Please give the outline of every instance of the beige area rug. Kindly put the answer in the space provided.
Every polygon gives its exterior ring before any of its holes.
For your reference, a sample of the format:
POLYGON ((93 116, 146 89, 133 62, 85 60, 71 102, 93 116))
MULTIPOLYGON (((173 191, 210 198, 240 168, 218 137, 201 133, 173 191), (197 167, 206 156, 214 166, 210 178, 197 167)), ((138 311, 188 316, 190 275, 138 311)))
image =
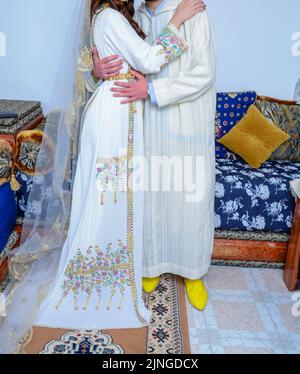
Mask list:
POLYGON ((32 336, 30 342, 23 348, 23 352, 29 354, 146 354, 191 354, 189 338, 184 284, 182 279, 173 275, 165 275, 161 277, 160 284, 154 293, 144 296, 145 303, 148 309, 152 311, 153 317, 149 328, 139 329, 102 331, 98 330, 86 331, 75 331, 35 327, 32 332, 32 336))

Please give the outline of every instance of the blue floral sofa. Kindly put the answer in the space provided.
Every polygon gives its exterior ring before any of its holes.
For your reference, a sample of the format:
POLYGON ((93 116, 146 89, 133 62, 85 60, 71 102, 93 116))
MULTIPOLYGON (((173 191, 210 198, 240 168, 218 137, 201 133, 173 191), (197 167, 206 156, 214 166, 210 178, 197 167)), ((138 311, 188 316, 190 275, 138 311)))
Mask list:
POLYGON ((295 206, 295 200, 290 191, 289 183, 291 180, 300 178, 300 163, 293 164, 288 161, 271 161, 266 163, 258 170, 253 170, 243 161, 237 161, 218 159, 216 169, 217 174, 216 193, 216 201, 215 216, 216 228, 220 229, 254 231, 265 231, 275 233, 290 233, 292 225, 295 206))
POLYGON ((285 102, 271 98, 257 97, 256 92, 244 92, 240 93, 219 93, 217 97, 216 138, 216 182, 215 215, 216 236, 214 258, 215 263, 226 264, 230 263, 247 266, 257 266, 282 267, 286 257, 295 209, 295 198, 291 195, 290 180, 300 179, 300 107, 292 102, 285 102), (217 141, 239 122, 252 104, 256 105, 259 110, 273 123, 291 136, 290 140, 283 144, 260 169, 252 169, 245 161, 225 148, 217 141))

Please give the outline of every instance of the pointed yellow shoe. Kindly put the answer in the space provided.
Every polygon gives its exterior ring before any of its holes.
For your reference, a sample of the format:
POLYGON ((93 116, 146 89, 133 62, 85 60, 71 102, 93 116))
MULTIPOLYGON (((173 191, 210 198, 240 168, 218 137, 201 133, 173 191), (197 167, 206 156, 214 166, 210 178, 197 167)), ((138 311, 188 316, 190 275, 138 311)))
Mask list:
POLYGON ((148 293, 152 293, 157 287, 159 283, 160 279, 159 277, 154 277, 156 278, 143 278, 142 283, 143 288, 144 292, 148 293))
POLYGON ((197 280, 184 279, 185 284, 188 297, 190 302, 192 306, 201 311, 205 309, 208 299, 208 293, 205 286, 204 282, 201 279, 197 280))

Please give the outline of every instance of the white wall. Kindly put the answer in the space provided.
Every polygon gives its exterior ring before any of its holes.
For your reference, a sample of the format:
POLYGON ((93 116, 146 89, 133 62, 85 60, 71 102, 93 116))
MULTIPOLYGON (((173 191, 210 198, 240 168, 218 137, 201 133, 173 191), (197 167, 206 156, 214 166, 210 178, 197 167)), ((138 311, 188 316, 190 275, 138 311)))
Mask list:
POLYGON ((6 38, 6 57, 0 57, 0 98, 32 99, 41 100, 46 111, 53 92, 61 55, 66 42, 67 34, 71 20, 72 10, 76 2, 82 0, 0 0, 0 32, 4 34, 6 38))
MULTIPOLYGON (((300 57, 294 57, 291 52, 293 43, 291 39, 294 32, 300 32, 300 0, 207 0, 208 10, 215 27, 218 50, 218 91, 229 91, 253 89, 262 94, 271 95, 283 98, 291 98, 297 80, 300 76, 300 57)), ((5 35, 6 43, 6 57, 0 57, 0 98, 14 98, 37 99, 42 101, 47 112, 54 86, 56 74, 71 18, 72 10, 77 0, 0 0, 0 41, 5 35)))
POLYGON ((300 75, 300 56, 292 56, 292 47, 294 43, 292 37, 293 33, 300 32, 300 0, 211 0, 207 0, 208 9, 214 24, 218 48, 218 90, 236 90, 255 89, 258 93, 288 99, 292 97, 296 83, 300 75))

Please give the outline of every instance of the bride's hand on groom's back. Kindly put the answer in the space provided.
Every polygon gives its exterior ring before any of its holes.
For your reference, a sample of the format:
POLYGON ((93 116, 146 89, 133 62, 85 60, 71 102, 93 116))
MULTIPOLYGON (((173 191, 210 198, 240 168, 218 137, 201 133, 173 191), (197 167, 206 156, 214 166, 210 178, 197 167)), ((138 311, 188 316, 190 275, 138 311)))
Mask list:
POLYGON ((93 61, 94 66, 93 71, 93 76, 99 80, 103 80, 114 77, 115 76, 119 74, 122 68, 123 64, 123 60, 117 55, 108 56, 108 57, 101 59, 101 58, 96 47, 94 47, 92 51, 93 61))

